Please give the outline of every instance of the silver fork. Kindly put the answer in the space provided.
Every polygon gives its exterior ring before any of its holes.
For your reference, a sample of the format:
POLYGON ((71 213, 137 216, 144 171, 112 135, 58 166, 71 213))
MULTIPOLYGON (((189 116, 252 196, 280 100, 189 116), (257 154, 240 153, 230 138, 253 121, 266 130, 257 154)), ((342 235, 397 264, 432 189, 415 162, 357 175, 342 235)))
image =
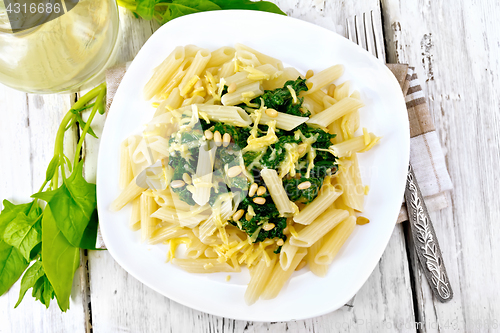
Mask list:
MULTIPOLYGON (((453 296, 453 292, 449 282, 436 235, 422 195, 411 166, 409 163, 408 170, 405 197, 411 232, 417 255, 423 271, 435 296, 439 301, 444 302, 451 300, 453 296)), ((374 11, 366 12, 359 16, 355 16, 346 20, 347 34, 349 39, 363 48, 382 61, 386 62, 385 48, 383 42, 383 31, 380 21, 374 19, 374 11)), ((345 305, 352 307, 354 297, 345 305)))

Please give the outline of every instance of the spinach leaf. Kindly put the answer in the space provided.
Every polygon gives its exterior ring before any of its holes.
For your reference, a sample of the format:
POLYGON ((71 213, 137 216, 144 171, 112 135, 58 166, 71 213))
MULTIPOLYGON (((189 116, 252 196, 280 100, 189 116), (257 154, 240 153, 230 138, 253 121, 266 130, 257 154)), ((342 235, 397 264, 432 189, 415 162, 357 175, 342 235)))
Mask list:
POLYGON ((55 296, 54 290, 48 279, 46 275, 44 275, 34 284, 33 289, 32 296, 46 306, 47 309, 50 305, 50 302, 55 296))
POLYGON ((45 275, 42 265, 42 261, 38 260, 30 267, 25 272, 21 281, 21 287, 19 295, 19 299, 14 307, 15 309, 20 304, 24 297, 26 293, 29 289, 34 287, 37 281, 45 275))
POLYGON ((17 248, 28 262, 33 258, 30 254, 34 247, 41 242, 41 218, 42 216, 41 211, 33 210, 27 216, 24 212, 20 212, 13 221, 9 223, 4 232, 4 241, 8 244, 17 248))
POLYGON ((261 165, 268 168, 273 169, 277 168, 280 164, 280 163, 284 161, 286 154, 285 143, 300 143, 300 139, 295 139, 294 135, 282 135, 277 142, 269 147, 272 149, 267 149, 260 161, 261 165))
POLYGON ((98 225, 98 216, 97 209, 95 209, 91 216, 91 218, 85 230, 81 241, 79 247, 83 249, 96 250, 97 250, 95 246, 96 245, 98 225))
POLYGON ((264 100, 264 105, 269 108, 272 108, 280 112, 287 113, 298 116, 308 116, 310 112, 302 113, 300 109, 301 109, 303 98, 298 98, 298 102, 294 104, 292 95, 290 91, 287 87, 290 86, 295 92, 298 97, 300 92, 309 90, 305 82, 306 80, 299 77, 294 81, 290 80, 285 83, 283 88, 279 88, 274 90, 266 90, 264 94, 251 101, 254 103, 260 103, 260 99, 264 100))
POLYGON ((247 0, 211 0, 215 3, 220 6, 222 10, 232 9, 255 10, 269 12, 283 15, 287 15, 282 11, 280 10, 278 6, 270 2, 266 1, 255 1, 255 2, 247 0))
POLYGON ((160 1, 155 0, 136 0, 137 4, 136 9, 136 13, 145 19, 150 20, 152 19, 155 11, 155 4, 160 1))
POLYGON ((3 241, 0 241, 0 296, 7 292, 10 288, 19 278, 28 266, 28 263, 21 253, 15 248, 9 245, 3 241))
POLYGON ((266 1, 234 0, 117 0, 119 5, 131 10, 135 15, 147 20, 156 19, 160 24, 164 24, 171 20, 181 16, 199 12, 218 10, 236 9, 253 10, 262 11, 286 15, 285 13, 280 10, 278 6, 270 2, 266 1))
POLYGON ((43 268, 48 279, 54 290, 60 309, 64 312, 69 309, 69 300, 71 292, 73 278, 76 270, 79 266, 79 248, 71 245, 58 227, 55 217, 53 214, 51 206, 47 205, 44 212, 42 222, 42 248, 43 268))
MULTIPOLYGON (((266 204, 260 205, 256 204, 251 200, 252 198, 247 197, 239 204, 238 208, 247 211, 249 206, 251 205, 256 215, 248 221, 244 218, 240 220, 241 224, 241 230, 245 232, 251 237, 259 227, 265 223, 274 223, 275 227, 268 231, 261 229, 258 236, 254 242, 260 242, 270 238, 280 238, 286 240, 286 236, 283 234, 283 230, 287 226, 285 217, 279 217, 279 213, 268 193, 262 196, 266 198, 266 204)), ((235 222, 230 222, 234 225, 238 225, 235 222)))
POLYGON ((78 163, 74 169, 70 177, 64 181, 61 187, 53 191, 49 191, 35 194, 32 197, 44 200, 51 209, 54 218, 59 229, 73 246, 79 247, 85 230, 90 220, 96 206, 96 186, 86 182, 82 175, 83 163, 78 163))
POLYGON ((290 200, 296 202, 296 201, 301 202, 306 204, 312 202, 317 196, 320 189, 322 185, 324 176, 320 178, 307 178, 303 177, 299 179, 291 178, 293 179, 283 179, 283 186, 290 200), (308 181, 312 184, 309 188, 300 190, 296 187, 304 181, 308 181))
POLYGON ((7 200, 3 200, 3 204, 4 208, 0 214, 0 296, 10 289, 10 288, 19 278, 28 266, 28 263, 19 250, 3 241, 3 235, 6 228, 17 216, 20 213, 28 214, 33 206, 33 202, 17 205, 13 204, 7 200))

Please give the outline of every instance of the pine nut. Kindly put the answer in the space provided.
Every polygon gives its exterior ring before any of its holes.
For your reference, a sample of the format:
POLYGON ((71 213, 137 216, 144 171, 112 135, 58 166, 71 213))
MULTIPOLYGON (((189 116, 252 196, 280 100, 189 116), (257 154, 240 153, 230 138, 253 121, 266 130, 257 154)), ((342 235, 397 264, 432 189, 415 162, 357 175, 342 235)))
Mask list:
POLYGON ((328 93, 327 93, 330 97, 334 97, 335 90, 336 88, 335 84, 331 84, 328 89, 328 93))
POLYGON ((306 79, 312 78, 311 77, 314 75, 314 71, 310 69, 306 72, 306 79))
POLYGON ((230 93, 234 93, 232 92, 236 91, 237 86, 236 83, 237 82, 235 82, 231 83, 228 87, 227 92, 230 93))
POLYGON ((361 225, 362 225, 366 224, 370 222, 370 220, 365 217, 361 216, 358 216, 356 220, 356 224, 361 225))
POLYGON ((262 228, 266 231, 269 231, 273 229, 275 226, 275 224, 273 223, 269 223, 267 224, 262 228))
POLYGON ((278 112, 274 109, 266 109, 265 113, 270 117, 274 118, 278 116, 278 112))
POLYGON ((223 147, 227 147, 229 144, 231 140, 231 137, 229 133, 225 133, 223 136, 223 147))
POLYGON ((238 210, 233 216, 233 221, 235 221, 235 222, 240 220, 244 213, 244 210, 242 209, 238 210))
POLYGON ((279 239, 276 244, 279 246, 282 246, 284 243, 283 239, 279 239))
POLYGON ((257 204, 262 205, 266 203, 266 199, 261 197, 257 197, 253 199, 253 202, 257 204))
POLYGON ((171 188, 179 188, 185 185, 185 182, 181 180, 175 180, 170 183, 171 188))
POLYGON ((310 188, 312 184, 310 183, 312 182, 306 181, 301 183, 296 187, 300 190, 304 190, 310 188))
POLYGON ((306 145, 302 144, 298 146, 298 153, 300 154, 304 153, 306 149, 306 145))
POLYGON ((209 131, 211 130, 206 130, 204 133, 205 136, 207 140, 212 140, 214 136, 213 132, 209 131))
POLYGON ((222 142, 222 140, 221 133, 218 131, 217 130, 214 134, 214 141, 216 145, 217 146, 221 146, 222 142))
POLYGON ((290 233, 289 230, 289 228, 287 227, 283 229, 283 234, 286 235, 290 233))
POLYGON ((229 168, 227 172, 227 176, 230 178, 232 178, 238 176, 242 171, 241 167, 239 166, 234 166, 230 168, 229 168))
POLYGON ((306 266, 306 261, 304 260, 302 260, 296 268, 295 271, 299 271, 300 270, 306 266))
POLYGON ((248 213, 245 214, 245 218, 248 222, 249 221, 252 219, 252 216, 248 213))
POLYGON ((258 188, 258 185, 255 183, 253 183, 250 187, 249 191, 248 193, 249 197, 253 197, 255 194, 258 188))
POLYGON ((193 183, 192 182, 191 176, 187 173, 184 173, 182 177, 185 183, 189 184, 193 183))
POLYGON ((257 190, 257 195, 260 196, 264 195, 266 192, 266 188, 263 186, 259 186, 257 190))

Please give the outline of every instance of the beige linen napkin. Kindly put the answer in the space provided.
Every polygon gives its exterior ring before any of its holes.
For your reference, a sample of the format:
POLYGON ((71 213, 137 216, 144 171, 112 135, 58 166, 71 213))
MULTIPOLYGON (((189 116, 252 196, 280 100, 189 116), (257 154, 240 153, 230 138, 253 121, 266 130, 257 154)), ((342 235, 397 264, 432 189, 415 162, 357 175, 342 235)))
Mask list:
MULTIPOLYGON (((388 68, 392 71, 400 84, 405 97, 410 125, 410 160, 429 211, 435 211, 445 208, 449 205, 445 193, 453 188, 446 166, 444 157, 433 122, 414 68, 399 64, 387 64, 388 68)), ((107 106, 106 111, 108 112, 119 85, 130 63, 128 63, 109 69, 106 74, 107 90, 107 106)), ((405 205, 403 204, 397 222, 402 222, 408 219, 405 205)), ((99 229, 96 248, 106 249, 99 229)))

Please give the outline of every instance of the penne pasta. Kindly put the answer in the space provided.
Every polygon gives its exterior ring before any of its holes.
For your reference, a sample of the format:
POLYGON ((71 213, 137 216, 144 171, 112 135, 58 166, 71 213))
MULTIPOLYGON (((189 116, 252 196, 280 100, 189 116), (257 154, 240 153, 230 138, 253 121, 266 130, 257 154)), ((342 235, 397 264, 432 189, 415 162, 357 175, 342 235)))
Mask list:
POLYGON ((290 244, 294 246, 301 247, 309 247, 311 246, 343 220, 349 216, 349 211, 344 210, 329 208, 315 219, 312 223, 304 228, 298 232, 296 236, 292 236, 290 239, 290 244))
POLYGON ((293 218, 294 222, 305 225, 309 225, 321 214, 329 207, 333 204, 333 203, 342 193, 342 191, 336 190, 334 186, 328 185, 324 186, 319 195, 293 218))
POLYGON ((327 265, 331 264, 333 260, 343 245, 352 233, 356 225, 356 217, 350 216, 346 218, 337 226, 325 236, 322 245, 315 258, 315 263, 319 265, 327 265))
POLYGON ((358 100, 347 97, 334 104, 330 107, 319 113, 310 118, 307 122, 310 125, 323 127, 327 127, 329 125, 334 121, 351 112, 359 109, 364 106, 362 102, 358 100))
POLYGON ((261 295, 261 299, 271 299, 275 298, 288 280, 299 264, 307 253, 307 249, 301 248, 297 252, 293 259, 291 264, 288 270, 283 270, 281 265, 275 265, 274 269, 269 279, 269 283, 267 284, 265 289, 261 295))
POLYGON ((363 127, 363 135, 355 137, 360 127, 361 94, 357 91, 350 93, 351 82, 336 82, 344 70, 342 65, 336 65, 319 72, 308 71, 305 78, 293 67, 284 68, 281 61, 238 43, 234 48, 225 45, 213 51, 191 45, 176 48, 156 69, 144 89, 145 99, 155 98, 152 104, 156 109, 153 117, 139 133, 126 139, 120 147, 119 185, 123 190, 110 206, 115 212, 131 202, 129 226, 133 231, 140 231, 142 241, 152 245, 163 244, 168 246, 167 261, 190 273, 240 272, 243 266, 250 271, 250 280, 244 297, 247 304, 276 297, 295 271, 308 267, 316 276, 325 277, 331 263, 353 231, 357 218, 360 225, 368 222, 368 218, 356 216, 363 210, 364 198, 370 191, 362 183, 357 154, 369 151, 380 139, 363 127))
POLYGON ((172 76, 177 69, 182 63, 185 57, 185 51, 183 47, 176 47, 172 53, 157 67, 151 79, 149 80, 144 89, 144 99, 149 100, 156 95, 165 84, 172 76))
POLYGON ((314 75, 307 80, 308 87, 310 85, 309 89, 305 94, 311 94, 321 89, 342 76, 345 68, 341 65, 336 65, 328 68, 314 75))
POLYGON ((283 216, 286 214, 290 214, 294 212, 294 210, 288 197, 283 186, 281 178, 277 174, 276 170, 268 169, 264 169, 261 171, 261 175, 278 210, 281 216, 283 216))

